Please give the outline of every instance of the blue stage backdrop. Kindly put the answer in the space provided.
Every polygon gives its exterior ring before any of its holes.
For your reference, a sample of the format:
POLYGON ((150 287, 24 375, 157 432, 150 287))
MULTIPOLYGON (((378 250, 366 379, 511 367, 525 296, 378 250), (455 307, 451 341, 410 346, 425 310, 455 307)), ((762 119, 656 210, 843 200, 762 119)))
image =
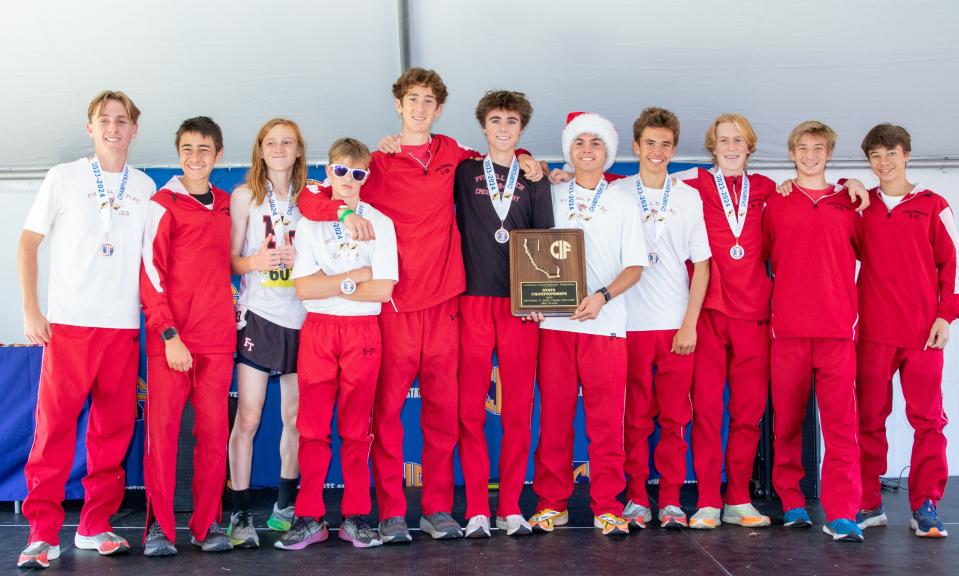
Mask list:
MULTIPOLYGON (((33 440, 35 407, 41 355, 40 347, 0 348, 0 382, 4 383, 8 398, 22 400, 8 403, 9 416, 0 423, 0 500, 22 500, 26 494, 23 468, 33 440)), ((279 476, 278 444, 281 428, 279 409, 279 387, 274 377, 269 383, 261 425, 254 442, 254 454, 251 484, 255 487, 272 487, 277 485, 279 476)), ((422 479, 421 459, 422 445, 419 417, 421 407, 418 384, 413 382, 402 416, 404 431, 405 478, 407 486, 420 486, 422 479)), ((145 353, 141 351, 140 374, 137 382, 138 418, 126 462, 127 486, 143 486, 143 404, 147 393, 145 353)), ((501 387, 494 354, 494 366, 486 402, 487 416, 486 430, 491 460, 491 482, 496 482, 498 475, 499 448, 502 437, 499 416, 501 401, 501 387)), ((577 482, 588 482, 589 474, 583 405, 579 401, 574 425, 576 429, 574 455, 571 471, 577 482)), ((81 498, 84 492, 79 481, 85 472, 85 452, 86 412, 78 419, 77 453, 66 491, 66 498, 81 498)), ((230 192, 245 178, 246 169, 216 169, 212 177, 213 184, 230 192)), ((339 460, 339 437, 333 432, 333 457, 327 481, 330 486, 340 486, 343 480, 339 460)), ((532 454, 538 441, 539 399, 537 390, 533 418, 533 442, 527 468, 527 480, 532 480, 532 454)), ((169 169, 154 169, 146 171, 160 186, 180 171, 169 169)), ((624 174, 635 173, 636 163, 616 163, 611 171, 624 174)), ((310 178, 324 179, 322 167, 311 167, 310 178)), ((694 480, 691 455, 687 453, 687 479, 694 480)), ((683 170, 693 165, 674 164, 669 167, 671 171, 683 170)), ((728 412, 723 421, 723 438, 724 444, 728 427, 728 412)), ((658 429, 650 439, 651 449, 658 441, 658 429)), ((651 459, 651 479, 659 478, 651 459)), ((462 478, 457 460, 456 481, 461 484, 462 478)))

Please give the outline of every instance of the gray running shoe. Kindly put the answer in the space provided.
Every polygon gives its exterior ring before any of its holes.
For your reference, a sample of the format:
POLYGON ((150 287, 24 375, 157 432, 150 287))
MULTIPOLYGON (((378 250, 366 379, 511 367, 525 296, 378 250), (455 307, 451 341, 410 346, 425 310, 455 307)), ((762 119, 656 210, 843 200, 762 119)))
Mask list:
POLYGON ((346 518, 341 524, 338 535, 340 539, 351 543, 354 547, 361 548, 366 548, 380 546, 383 542, 380 537, 364 520, 361 516, 355 515, 346 518))
POLYGON ((462 537, 462 528, 454 518, 448 512, 437 512, 426 516, 422 516, 420 520, 420 529, 436 539, 456 539, 462 537))
POLYGON ((286 550, 300 550, 305 548, 310 545, 325 541, 328 537, 328 527, 326 522, 321 519, 318 520, 312 517, 296 517, 293 522, 290 530, 286 532, 275 542, 274 546, 279 549, 286 550))
POLYGON ((398 516, 394 516, 381 521, 379 524, 379 534, 384 544, 407 543, 413 542, 405 518, 398 516))
POLYGON ((154 521, 149 528, 148 533, 143 545, 143 552, 145 556, 157 557, 175 555, 177 554, 177 550, 173 543, 168 539, 160 527, 158 522, 154 521))
POLYGON ((881 504, 878 508, 870 509, 862 509, 858 511, 855 520, 861 530, 872 527, 885 526, 889 522, 881 504))
POLYGON ((532 528, 529 522, 520 514, 516 514, 503 517, 497 516, 495 520, 497 528, 504 530, 508 536, 517 536, 530 535, 532 532, 532 528))
POLYGON ((464 532, 466 538, 491 538, 490 527, 490 520, 488 516, 482 515, 477 515, 469 519, 464 532))
POLYGON ((195 536, 191 537, 191 543, 196 546, 200 547, 203 552, 223 552, 232 550, 233 548, 230 538, 224 530, 214 521, 209 528, 203 540, 199 542, 195 536))
POLYGON ((631 500, 629 500, 623 510, 621 517, 625 520, 631 528, 645 529, 648 522, 652 521, 652 515, 651 511, 648 507, 638 504, 631 500))
POLYGON ((49 567, 50 561, 57 559, 60 555, 60 545, 51 545, 44 541, 36 541, 29 544, 21 553, 18 559, 18 568, 22 568, 26 569, 37 568, 44 569, 49 567))
POLYGON ((290 529, 295 516, 295 506, 289 506, 283 509, 279 509, 277 503, 275 503, 271 514, 267 521, 267 526, 272 530, 279 532, 286 532, 290 529))
POLYGON ((74 540, 75 545, 78 549, 89 550, 97 550, 100 555, 111 555, 129 552, 131 548, 127 540, 111 531, 107 531, 91 536, 86 536, 76 533, 74 540))
POLYGON ((231 516, 231 521, 228 533, 232 545, 237 548, 255 548, 259 547, 259 541, 257 533, 253 525, 253 516, 251 510, 247 509, 238 511, 231 516))

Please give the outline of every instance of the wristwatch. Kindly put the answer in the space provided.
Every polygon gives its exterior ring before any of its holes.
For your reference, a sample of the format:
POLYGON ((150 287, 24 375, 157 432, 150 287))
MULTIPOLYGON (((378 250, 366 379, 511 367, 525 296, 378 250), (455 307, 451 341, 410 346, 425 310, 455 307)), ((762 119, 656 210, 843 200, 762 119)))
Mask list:
POLYGON ((172 339, 177 335, 177 330, 173 327, 169 327, 161 333, 161 337, 164 341, 168 341, 172 339))
POLYGON ((612 297, 606 286, 599 288, 595 293, 597 293, 602 294, 605 300, 605 303, 608 303, 611 299, 612 297))

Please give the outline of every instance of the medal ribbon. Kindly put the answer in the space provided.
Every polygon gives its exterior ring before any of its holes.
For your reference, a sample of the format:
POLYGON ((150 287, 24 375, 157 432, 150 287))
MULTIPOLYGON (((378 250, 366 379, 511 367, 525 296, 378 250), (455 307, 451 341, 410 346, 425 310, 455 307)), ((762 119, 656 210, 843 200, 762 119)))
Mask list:
POLYGON ((514 157, 511 164, 509 172, 502 191, 499 190, 496 180, 492 159, 487 155, 483 161, 484 172, 489 195, 495 211, 500 221, 500 227, 502 228, 511 206, 515 188, 518 180, 519 170, 519 165, 518 160, 514 157))
MULTIPOLYGON (((576 206, 575 189, 576 183, 575 178, 569 182, 567 204, 570 221, 580 223, 584 214, 580 214, 576 206)), ((587 208, 587 213, 590 214, 594 213, 601 197, 608 185, 605 179, 601 179, 587 208)))
MULTIPOLYGON (((667 218, 669 214, 668 209, 671 196, 671 178, 667 175, 665 182, 663 195, 659 210, 656 213, 654 221, 653 235, 651 252, 655 254, 658 241, 664 231, 667 218)), ((642 223, 645 232, 647 228, 646 223, 653 217, 653 211, 643 185, 641 176, 637 176, 636 185, 637 193, 641 210, 643 216, 642 223)))
MULTIPOLYGON (((112 215, 111 206, 102 177, 102 173, 98 159, 94 155, 91 166, 96 182, 97 191, 98 213, 108 240, 112 227, 112 215)), ((125 164, 119 188, 114 198, 113 208, 119 209, 124 197, 129 174, 129 167, 125 164)))
MULTIPOLYGON (((274 231, 274 240, 277 246, 281 246, 284 242, 285 224, 284 219, 279 217, 274 195, 273 187, 271 182, 267 179, 267 196, 269 204, 274 231)), ((286 212, 286 217, 288 221, 292 223, 292 216, 295 205, 293 198, 293 186, 291 182, 289 193, 288 204, 286 212)))
POLYGON ((731 196, 720 168, 717 166, 713 175, 726 218, 737 245, 743 230, 748 209, 748 203, 750 191, 750 186, 748 176, 744 171, 742 176, 743 183, 738 207, 738 211, 733 205, 731 196))
MULTIPOLYGON (((352 245, 352 238, 348 230, 345 230, 343 226, 340 222, 333 222, 332 225, 333 230, 336 240, 341 243, 346 243, 348 247, 346 254, 349 256, 356 253, 351 249, 352 245)), ((355 211, 358 216, 363 217, 365 212, 366 205, 362 202, 359 202, 355 211)))

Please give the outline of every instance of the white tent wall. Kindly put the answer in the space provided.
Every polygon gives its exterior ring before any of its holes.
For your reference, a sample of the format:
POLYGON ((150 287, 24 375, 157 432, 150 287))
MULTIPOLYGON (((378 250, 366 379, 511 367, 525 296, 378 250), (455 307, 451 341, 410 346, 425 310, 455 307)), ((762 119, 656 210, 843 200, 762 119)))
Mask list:
MULTIPOLYGON (((306 2, 299 0, 124 1, 120 0, 0 2, 0 129, 0 242, 7 246, 0 257, 0 342, 23 341, 15 249, 21 225, 46 168, 88 153, 90 142, 84 131, 86 104, 99 89, 126 90, 144 111, 130 161, 138 167, 175 165, 172 136, 182 118, 211 114, 225 129, 225 166, 246 164, 255 130, 268 118, 279 115, 295 118, 305 131, 311 162, 324 161, 328 144, 338 137, 351 134, 371 144, 398 128, 389 88, 401 68, 401 7, 408 4, 410 64, 439 70, 451 93, 437 129, 477 148, 485 144, 472 113, 476 102, 487 89, 504 88, 527 92, 536 111, 522 143, 540 157, 558 160, 561 129, 568 111, 591 110, 610 116, 621 132, 620 160, 628 160, 632 121, 645 106, 660 105, 675 110, 684 124, 676 161, 706 161, 701 139, 709 122, 720 112, 737 111, 751 117, 760 139, 753 164, 777 179, 786 173, 785 138, 798 121, 815 118, 830 124, 841 134, 835 157, 844 167, 830 176, 852 175, 873 183, 857 145, 868 127, 889 120, 909 127, 914 139, 913 177, 943 194, 959 208, 959 108, 955 104, 959 78, 959 4, 940 0, 876 0, 776 2, 757 0, 638 2, 625 0, 549 1, 370 0, 306 2)), ((908 462, 911 434, 898 392, 890 429, 889 474, 897 474, 908 462)), ((959 343, 947 348, 944 384, 947 414, 959 413, 959 343)), ((949 462, 959 470, 959 431, 949 425, 949 462)), ((41 276, 41 298, 45 301, 45 271, 41 276)))

